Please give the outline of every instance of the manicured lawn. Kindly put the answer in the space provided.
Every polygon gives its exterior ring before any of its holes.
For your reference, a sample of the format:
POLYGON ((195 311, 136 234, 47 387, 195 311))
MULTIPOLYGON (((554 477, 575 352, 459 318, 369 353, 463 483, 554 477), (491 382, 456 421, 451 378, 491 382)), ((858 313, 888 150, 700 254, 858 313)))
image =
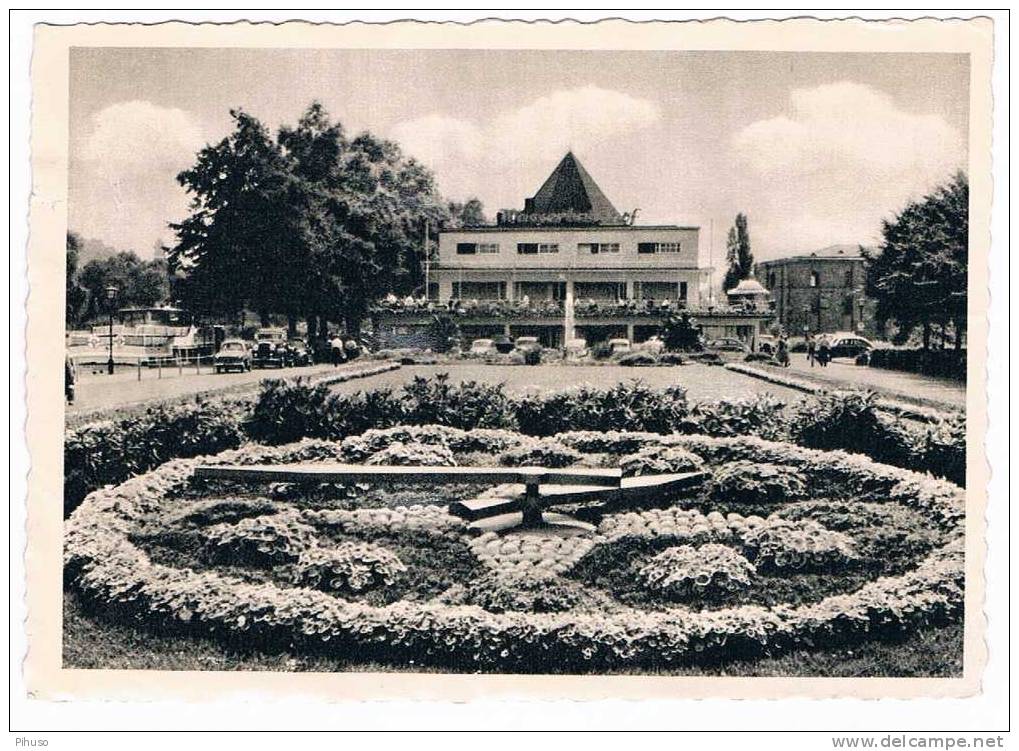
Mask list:
MULTIPOLYGON (((135 623, 124 623, 87 611, 78 595, 65 589, 63 613, 64 623, 63 663, 65 668, 90 669, 305 671, 313 672, 413 670, 419 672, 447 672, 408 664, 405 668, 292 654, 286 652, 236 651, 209 639, 164 634, 135 623)), ((690 667, 668 671, 669 675, 779 676, 872 677, 949 677, 961 675, 963 626, 953 625, 942 628, 921 630, 898 642, 874 642, 827 650, 800 650, 775 658, 733 662, 717 667, 690 667)), ((549 672, 555 672, 555 665, 548 665, 549 672)))
POLYGON ((337 385, 334 390, 342 394, 378 387, 398 388, 416 376, 430 377, 440 373, 449 373, 452 383, 473 380, 505 384, 508 393, 520 393, 532 390, 550 392, 587 384, 606 389, 618 383, 640 379, 653 388, 662 388, 679 385, 687 389, 689 401, 747 398, 760 393, 769 393, 787 402, 803 399, 804 394, 796 390, 763 382, 751 377, 729 371, 722 367, 698 364, 664 367, 627 367, 615 365, 585 366, 543 365, 537 366, 491 365, 475 363, 455 363, 440 365, 411 365, 390 373, 337 385))

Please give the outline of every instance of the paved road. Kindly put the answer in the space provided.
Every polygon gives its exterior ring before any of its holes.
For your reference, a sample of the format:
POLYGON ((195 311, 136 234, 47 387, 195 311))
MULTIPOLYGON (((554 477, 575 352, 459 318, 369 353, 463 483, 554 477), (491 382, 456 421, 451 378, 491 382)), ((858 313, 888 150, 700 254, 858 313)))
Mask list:
POLYGON ((960 408, 966 407, 966 386, 958 381, 884 369, 858 366, 850 359, 839 359, 822 368, 816 365, 812 369, 805 355, 794 353, 789 368, 783 371, 793 376, 805 375, 820 381, 831 382, 833 386, 844 387, 848 385, 872 389, 890 396, 941 402, 960 408))
POLYGON ((336 385, 333 391, 347 393, 386 386, 397 389, 416 375, 427 377, 440 373, 448 373, 454 383, 470 380, 484 381, 490 383, 505 383, 507 392, 516 394, 531 391, 547 392, 566 389, 585 383, 604 388, 623 382, 640 379, 655 388, 677 385, 687 388, 688 397, 691 402, 750 397, 763 391, 790 403, 805 398, 802 392, 769 383, 715 366, 692 364, 675 367, 570 366, 554 365, 524 366, 490 365, 475 363, 456 363, 443 365, 424 365, 404 366, 400 370, 336 385))
MULTIPOLYGON (((110 375, 87 375, 79 380, 76 389, 76 401, 66 409, 68 414, 116 407, 183 396, 208 390, 250 384, 254 389, 261 380, 269 378, 292 377, 328 372, 334 370, 331 365, 321 364, 311 366, 278 370, 256 370, 245 373, 230 373, 216 374, 208 367, 203 367, 201 374, 196 374, 192 367, 184 369, 182 376, 175 367, 163 369, 163 378, 159 378, 157 369, 142 368, 142 380, 138 380, 137 370, 131 369, 110 375)), ((359 369, 365 366, 366 362, 356 361, 340 367, 359 369)))

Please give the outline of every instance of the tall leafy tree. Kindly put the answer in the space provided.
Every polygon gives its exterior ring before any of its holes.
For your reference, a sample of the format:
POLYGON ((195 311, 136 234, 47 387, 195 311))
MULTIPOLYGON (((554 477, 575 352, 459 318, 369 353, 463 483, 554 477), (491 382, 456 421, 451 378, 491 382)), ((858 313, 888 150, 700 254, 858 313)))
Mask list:
POLYGON ((177 233, 178 243, 168 254, 173 267, 184 272, 187 278, 179 289, 192 307, 206 313, 235 313, 246 307, 258 311, 264 318, 271 312, 288 306, 295 285, 294 280, 303 271, 290 262, 291 239, 288 232, 290 173, 282 151, 260 121, 241 110, 230 110, 235 125, 233 132, 217 144, 207 146, 198 153, 195 165, 179 174, 177 179, 191 197, 190 215, 181 222, 169 225, 177 233))
POLYGON ((724 291, 734 288, 741 281, 750 277, 753 271, 754 259, 751 249, 751 244, 746 215, 742 212, 737 214, 733 227, 730 228, 727 239, 727 270, 724 280, 723 287, 724 291))
POLYGON ((483 203, 475 196, 462 203, 453 201, 448 202, 447 207, 449 218, 446 227, 452 229, 476 226, 483 226, 489 224, 488 218, 485 214, 483 203))
POLYGON ((229 311, 242 307, 288 315, 293 326, 299 316, 307 317, 311 331, 340 320, 356 331, 371 301, 389 291, 405 292, 420 283, 422 246, 425 223, 437 226, 447 215, 429 170, 403 155, 397 145, 365 133, 349 140, 340 123, 332 122, 324 108, 315 101, 293 127, 283 126, 274 141, 259 121, 242 112, 234 112, 235 130, 227 139, 200 152, 195 166, 177 178, 193 196, 191 216, 174 227, 180 239, 170 258, 188 276, 181 288, 187 299, 199 301, 206 310, 229 311))
POLYGON ((141 306, 148 307, 166 301, 169 294, 169 280, 166 263, 161 260, 142 260, 134 252, 119 252, 111 257, 90 261, 79 272, 78 279, 86 294, 88 302, 82 315, 84 320, 94 318, 107 314, 105 289, 112 284, 119 289, 115 304, 119 307, 141 306))
POLYGON ((66 290, 65 303, 65 320, 68 326, 77 325, 87 310, 89 293, 80 283, 78 266, 82 244, 81 238, 77 233, 69 231, 66 235, 65 264, 65 286, 66 290))
POLYGON ((967 322, 968 243, 968 178, 961 172, 919 201, 910 202, 894 219, 883 222, 883 241, 877 253, 864 251, 867 275, 866 294, 876 300, 876 319, 883 325, 893 321, 896 329, 893 341, 903 344, 919 328, 924 349, 930 349, 932 332, 935 326, 945 328, 950 324, 955 331, 954 346, 960 349, 967 322))

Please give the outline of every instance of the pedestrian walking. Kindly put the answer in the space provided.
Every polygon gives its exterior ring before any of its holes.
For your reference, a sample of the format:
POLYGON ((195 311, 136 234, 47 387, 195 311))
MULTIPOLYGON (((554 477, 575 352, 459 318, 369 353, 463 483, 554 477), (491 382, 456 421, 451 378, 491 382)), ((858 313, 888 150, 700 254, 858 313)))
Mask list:
POLYGON ((812 369, 814 366, 816 355, 817 343, 810 331, 805 334, 805 341, 808 361, 812 369))
POLYGON ((337 334, 330 342, 332 364, 336 367, 344 361, 344 344, 342 338, 337 334))
POLYGON ((65 353, 65 397, 67 404, 73 404, 75 399, 75 387, 77 378, 76 369, 73 360, 70 355, 65 353))
POLYGON ((817 359, 820 367, 825 368, 830 360, 830 342, 827 335, 822 335, 817 343, 817 359))
POLYGON ((789 348, 788 341, 784 333, 780 335, 777 345, 776 360, 781 367, 789 367, 790 365, 789 348))

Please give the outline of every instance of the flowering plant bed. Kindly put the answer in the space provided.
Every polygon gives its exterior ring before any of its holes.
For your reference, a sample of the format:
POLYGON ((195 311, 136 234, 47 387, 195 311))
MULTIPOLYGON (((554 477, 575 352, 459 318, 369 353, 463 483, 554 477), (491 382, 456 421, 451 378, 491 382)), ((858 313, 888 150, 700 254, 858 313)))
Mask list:
MULTIPOLYGON (((251 643, 363 662, 505 672, 581 672, 617 668, 647 670, 759 657, 811 646, 884 639, 926 626, 960 621, 962 612, 964 493, 956 485, 840 452, 823 452, 758 439, 646 434, 559 434, 553 440, 580 456, 579 465, 617 467, 654 446, 690 452, 713 474, 736 462, 774 465, 797 480, 781 483, 795 492, 726 495, 715 482, 696 497, 654 499, 643 508, 603 508, 592 519, 597 532, 568 538, 534 529, 502 536, 470 534, 464 522, 446 512, 448 504, 481 491, 469 483, 434 488, 314 486, 270 490, 194 478, 199 464, 269 464, 370 459, 407 438, 395 428, 390 442, 385 429, 341 443, 309 440, 282 446, 247 445, 210 457, 176 460, 121 484, 92 492, 65 524, 66 580, 85 600, 129 612, 155 629, 209 636, 234 644, 251 643)), ((534 444, 513 432, 414 427, 414 443, 460 464, 496 465, 500 453, 534 444)), ((561 462, 566 453, 537 450, 530 455, 561 462)))

